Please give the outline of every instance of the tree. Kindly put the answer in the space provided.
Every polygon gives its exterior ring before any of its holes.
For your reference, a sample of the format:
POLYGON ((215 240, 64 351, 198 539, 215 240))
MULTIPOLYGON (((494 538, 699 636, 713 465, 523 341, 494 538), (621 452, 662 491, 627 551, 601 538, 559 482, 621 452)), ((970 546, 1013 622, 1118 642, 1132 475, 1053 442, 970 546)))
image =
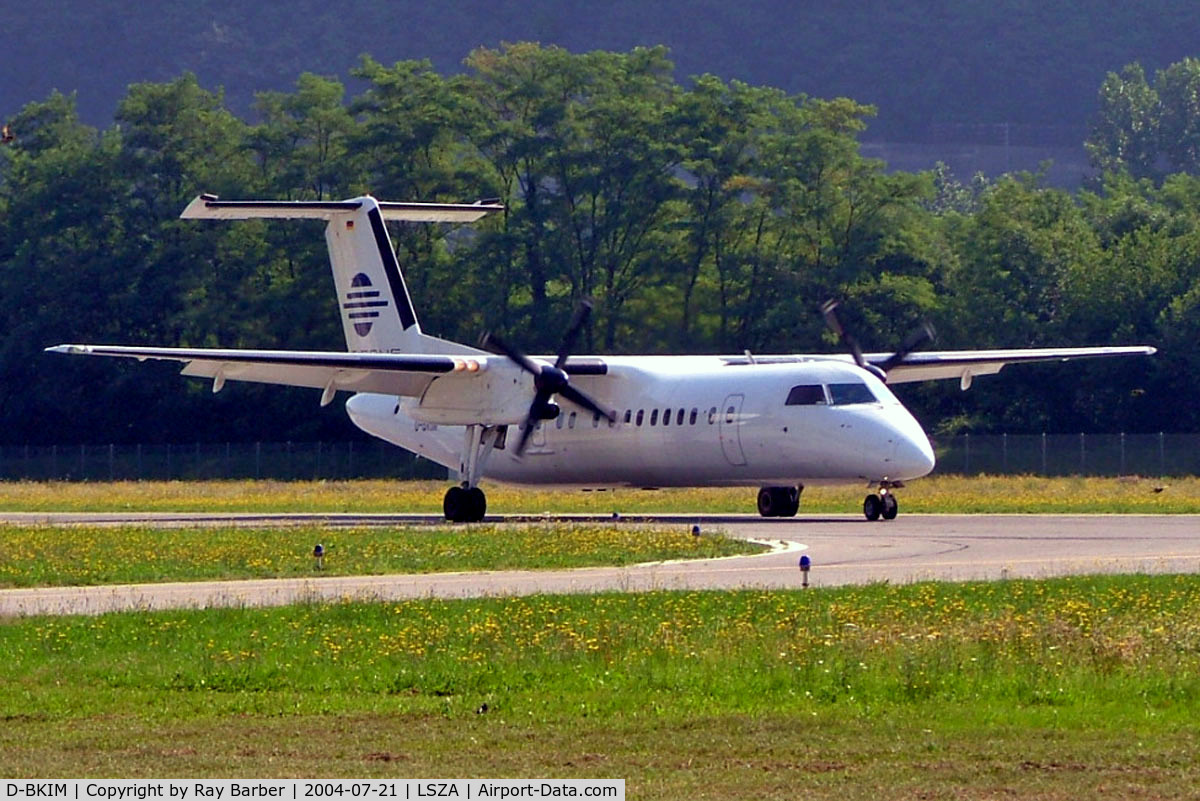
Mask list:
POLYGON ((138 177, 134 193, 142 213, 155 220, 174 214, 202 188, 217 193, 244 185, 250 167, 249 154, 243 146, 246 126, 223 106, 222 95, 201 88, 194 74, 188 73, 173 81, 163 84, 143 83, 133 84, 117 108, 116 119, 121 131, 123 167, 129 175, 138 177))
POLYGON ((1163 153, 1176 170, 1193 174, 1200 174, 1200 59, 1189 58, 1171 65, 1157 74, 1156 89, 1160 104, 1159 129, 1163 153))
MULTIPOLYGON (((697 292, 712 284, 712 278, 704 279, 715 271, 717 261, 736 235, 733 225, 745 205, 739 190, 754 167, 756 135, 767 123, 770 113, 768 104, 774 93, 735 81, 727 85, 714 76, 704 75, 696 79, 691 87, 682 93, 670 111, 668 125, 682 152, 681 168, 687 177, 684 183, 679 225, 685 233, 671 252, 674 264, 667 267, 682 285, 678 331, 668 344, 676 348, 696 346, 698 338, 693 335, 693 323, 703 307, 696 299, 697 292)), ((716 332, 709 330, 699 341, 716 342, 716 332)))
POLYGON ((1120 75, 1109 72, 1099 91, 1098 101, 1099 109, 1094 119, 1085 148, 1094 167, 1104 172, 1126 170, 1136 178, 1154 177, 1158 174, 1156 167, 1160 151, 1159 120, 1159 96, 1147 83, 1144 71, 1138 63, 1125 66, 1120 75))
POLYGON ((466 62, 470 72, 465 85, 481 109, 471 138, 482 157, 487 160, 511 204, 506 228, 510 272, 526 276, 525 314, 506 314, 512 320, 526 319, 532 328, 548 333, 542 345, 551 348, 576 302, 587 296, 596 296, 602 347, 617 348, 622 309, 648 280, 649 259, 659 248, 657 237, 667 203, 678 189, 673 170, 680 159, 664 128, 664 113, 676 92, 664 48, 637 49, 628 54, 596 52, 576 57, 560 49, 520 44, 474 51, 466 62), (549 302, 552 291, 569 301, 552 316, 549 302))
POLYGON ((349 158, 347 141, 354 127, 350 113, 343 103, 344 87, 339 81, 304 72, 297 81, 295 93, 263 92, 257 95, 256 105, 263 122, 249 131, 249 146, 255 152, 261 173, 263 189, 271 196, 283 199, 317 199, 336 198, 349 193, 351 187, 360 182, 349 158))

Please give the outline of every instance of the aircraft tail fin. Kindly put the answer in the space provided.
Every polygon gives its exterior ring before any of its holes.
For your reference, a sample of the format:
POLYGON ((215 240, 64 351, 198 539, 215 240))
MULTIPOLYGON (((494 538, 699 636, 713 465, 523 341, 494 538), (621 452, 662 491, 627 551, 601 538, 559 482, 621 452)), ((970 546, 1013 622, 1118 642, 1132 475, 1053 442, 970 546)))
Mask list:
POLYGON ((212 195, 200 195, 189 204, 180 217, 191 219, 221 219, 232 220, 257 218, 326 220, 326 239, 339 302, 347 349, 352 352, 477 353, 476 349, 423 334, 384 221, 388 219, 416 222, 472 222, 504 206, 489 203, 449 204, 380 202, 369 195, 342 201, 223 201, 212 195))

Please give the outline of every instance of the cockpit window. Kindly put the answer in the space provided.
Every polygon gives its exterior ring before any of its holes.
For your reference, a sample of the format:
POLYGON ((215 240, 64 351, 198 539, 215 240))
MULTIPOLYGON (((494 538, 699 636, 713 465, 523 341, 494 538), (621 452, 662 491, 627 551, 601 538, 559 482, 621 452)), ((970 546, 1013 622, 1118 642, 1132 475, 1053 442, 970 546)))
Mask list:
POLYGON ((791 389, 786 400, 786 405, 790 406, 797 405, 822 405, 826 403, 825 393, 822 385, 797 385, 791 389))
POLYGON ((842 405, 872 403, 879 403, 879 400, 865 383, 838 383, 829 385, 831 401, 833 405, 842 405))

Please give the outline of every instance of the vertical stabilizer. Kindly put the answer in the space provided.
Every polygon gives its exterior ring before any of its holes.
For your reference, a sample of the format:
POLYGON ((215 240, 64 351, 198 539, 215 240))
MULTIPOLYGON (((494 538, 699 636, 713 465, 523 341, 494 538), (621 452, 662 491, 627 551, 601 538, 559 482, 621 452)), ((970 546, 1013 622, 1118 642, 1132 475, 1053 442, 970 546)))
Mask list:
POLYGON ((373 351, 424 352, 420 326, 377 202, 374 198, 364 197, 358 209, 351 213, 334 215, 327 224, 326 237, 348 351, 373 351))

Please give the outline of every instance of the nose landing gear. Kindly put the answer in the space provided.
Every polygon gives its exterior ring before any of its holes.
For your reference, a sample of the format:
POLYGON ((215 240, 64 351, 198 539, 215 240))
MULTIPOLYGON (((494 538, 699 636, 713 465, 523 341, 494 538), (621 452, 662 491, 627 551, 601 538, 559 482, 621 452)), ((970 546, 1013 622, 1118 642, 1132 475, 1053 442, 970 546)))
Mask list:
POLYGON ((898 500, 891 490, 902 487, 904 483, 897 481, 893 482, 886 479, 880 482, 879 494, 871 493, 864 499, 863 508, 864 515, 868 521, 885 520, 894 520, 898 514, 898 500))

